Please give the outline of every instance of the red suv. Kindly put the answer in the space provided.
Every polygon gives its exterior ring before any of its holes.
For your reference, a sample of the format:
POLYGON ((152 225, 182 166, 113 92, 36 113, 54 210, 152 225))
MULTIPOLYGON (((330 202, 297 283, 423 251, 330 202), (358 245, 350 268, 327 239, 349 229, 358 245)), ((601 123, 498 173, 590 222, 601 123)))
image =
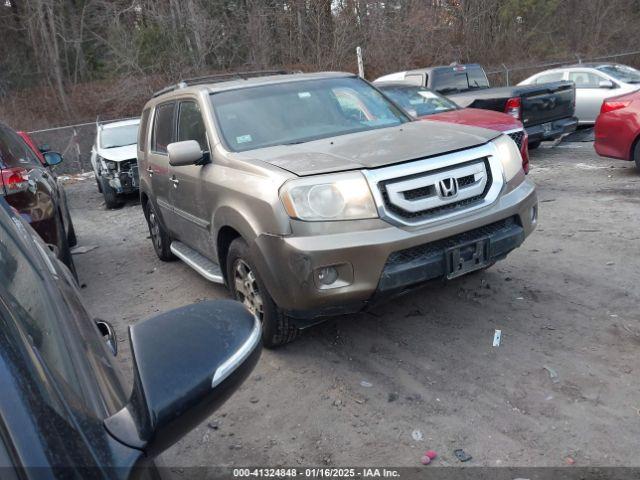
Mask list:
POLYGON ((447 98, 425 87, 414 85, 404 82, 381 82, 373 84, 414 117, 420 119, 447 122, 479 127, 500 131, 510 136, 518 146, 523 160, 523 168, 525 173, 529 173, 528 136, 521 122, 516 118, 509 114, 488 110, 472 108, 462 108, 447 98))
POLYGON ((77 243, 64 191, 51 167, 58 164, 63 160, 61 154, 51 151, 38 153, 32 141, 30 145, 19 135, 7 126, 0 123, 0 193, 6 200, 36 231, 45 242, 54 246, 57 255, 75 275, 75 271, 69 247, 77 243))

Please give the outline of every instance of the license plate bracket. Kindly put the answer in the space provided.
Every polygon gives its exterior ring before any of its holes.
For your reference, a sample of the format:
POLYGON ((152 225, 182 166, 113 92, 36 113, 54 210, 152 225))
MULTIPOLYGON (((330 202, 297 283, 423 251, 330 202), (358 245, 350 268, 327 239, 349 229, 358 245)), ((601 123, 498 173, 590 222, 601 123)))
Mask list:
POLYGON ((488 265, 490 253, 490 239, 485 237, 474 241, 452 247, 445 250, 446 270, 446 279, 452 279, 482 268, 488 265))

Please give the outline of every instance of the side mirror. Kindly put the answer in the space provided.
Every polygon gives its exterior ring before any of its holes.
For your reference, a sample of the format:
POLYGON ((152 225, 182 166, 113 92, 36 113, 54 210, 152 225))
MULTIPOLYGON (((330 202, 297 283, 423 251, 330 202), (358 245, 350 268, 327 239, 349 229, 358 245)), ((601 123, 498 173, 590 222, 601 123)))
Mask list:
POLYGON ((63 158, 61 154, 56 152, 50 151, 48 151, 43 153, 47 166, 54 166, 60 164, 63 160, 63 158))
POLYGON ((95 322, 109 349, 116 357, 118 349, 117 340, 117 336, 115 330, 110 323, 103 320, 96 319, 95 322))
POLYGON ((201 163, 206 154, 202 151, 198 142, 194 140, 188 140, 169 144, 167 147, 170 165, 175 166, 184 166, 197 164, 201 163))
POLYGON ((599 83, 599 88, 606 89, 612 89, 615 87, 614 83, 610 80, 600 80, 599 83))
POLYGON ((50 146, 47 144, 43 144, 38 147, 38 150, 43 154, 51 150, 50 146))
POLYGON ((226 300, 202 302, 176 309, 130 326, 129 332, 134 368, 134 384, 130 400, 124 408, 103 422, 112 436, 128 446, 144 450, 147 455, 155 456, 169 447, 204 420, 224 402, 248 376, 257 362, 261 351, 261 324, 240 302, 226 300))

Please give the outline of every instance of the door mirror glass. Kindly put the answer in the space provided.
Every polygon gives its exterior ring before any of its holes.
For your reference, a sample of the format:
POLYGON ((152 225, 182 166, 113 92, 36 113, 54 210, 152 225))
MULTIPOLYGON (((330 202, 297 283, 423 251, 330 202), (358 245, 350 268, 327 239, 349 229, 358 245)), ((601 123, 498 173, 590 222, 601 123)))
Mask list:
POLYGON ((610 80, 606 79, 604 80, 600 80, 599 83, 599 88, 607 89, 611 89, 614 88, 614 83, 610 80))
POLYGON ((104 338, 107 345, 115 357, 118 350, 117 340, 117 336, 114 329, 110 323, 102 320, 96 320, 95 322, 101 334, 104 338))
POLYGON ((130 400, 124 408, 105 420, 105 426, 113 436, 126 445, 144 450, 147 455, 155 456, 170 446, 208 417, 228 398, 250 373, 257 362, 261 349, 261 324, 239 301, 219 300, 189 305, 129 326, 129 334, 134 365, 134 385, 130 400))
POLYGON ((168 145, 167 148, 170 166, 184 166, 198 164, 202 162, 205 156, 198 142, 194 140, 187 140, 185 141, 175 142, 168 145))
POLYGON ((48 166, 54 166, 60 164, 63 160, 63 158, 61 154, 56 152, 50 151, 48 151, 43 153, 46 162, 48 166))

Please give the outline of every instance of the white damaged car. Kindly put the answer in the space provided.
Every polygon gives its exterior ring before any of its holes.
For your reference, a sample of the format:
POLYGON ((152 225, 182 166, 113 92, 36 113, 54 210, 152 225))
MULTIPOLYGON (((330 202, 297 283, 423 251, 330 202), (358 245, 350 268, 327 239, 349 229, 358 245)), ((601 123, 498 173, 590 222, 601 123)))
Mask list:
POLYGON ((137 191, 139 186, 139 180, 137 160, 137 141, 140 118, 106 123, 96 123, 96 139, 91 152, 91 161, 99 191, 104 195, 106 207, 110 209, 119 207, 123 203, 121 195, 137 191))

